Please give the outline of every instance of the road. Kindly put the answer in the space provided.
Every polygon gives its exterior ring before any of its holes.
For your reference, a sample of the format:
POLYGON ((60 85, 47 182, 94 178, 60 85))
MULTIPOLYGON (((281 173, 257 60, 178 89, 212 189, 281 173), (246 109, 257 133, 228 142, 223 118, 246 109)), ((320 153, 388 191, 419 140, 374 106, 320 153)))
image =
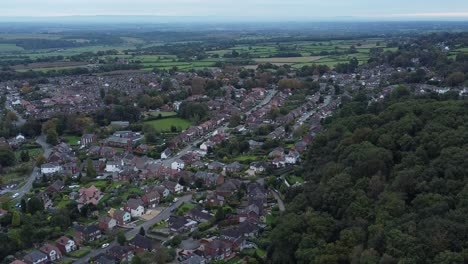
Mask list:
MULTIPOLYGON (((13 199, 21 200, 21 198, 25 195, 32 189, 33 183, 38 176, 40 176, 40 169, 36 167, 34 162, 33 166, 34 166, 32 171, 29 177, 26 182, 22 187, 16 190, 3 190, 1 194, 12 192, 18 193, 19 195, 13 199)), ((53 148, 53 147, 45 142, 45 137, 46 136, 42 135, 37 138, 36 143, 38 143, 43 148, 44 154, 43 154, 46 159, 51 155, 53 148)))
MULTIPOLYGON (((183 202, 187 202, 192 199, 192 195, 190 194, 179 198, 177 202, 176 202, 171 206, 166 208, 158 215, 154 218, 140 225, 133 228, 125 233, 127 240, 132 238, 139 233, 140 228, 143 227, 147 231, 154 225, 157 223, 167 219, 171 216, 171 210, 176 208, 180 206, 183 202)), ((89 262, 89 259, 98 255, 106 252, 107 248, 117 245, 117 241, 113 241, 110 246, 104 249, 101 248, 93 250, 92 252, 85 256, 73 262, 73 263, 78 264, 84 264, 89 262)))
POLYGON ((7 109, 15 113, 18 119, 15 123, 16 127, 22 127, 26 122, 26 120, 11 106, 10 101, 11 103, 11 98, 7 97, 7 101, 5 105, 7 109))
POLYGON ((272 190, 272 192, 274 196, 277 201, 280 212, 284 212, 285 211, 285 207, 284 203, 276 190, 272 190))
POLYGON ((320 105, 316 108, 312 110, 311 110, 300 117, 296 122, 293 128, 293 132, 294 131, 298 128, 313 115, 315 114, 323 108, 329 105, 331 102, 332 97, 330 96, 326 96, 324 99, 324 103, 320 105))

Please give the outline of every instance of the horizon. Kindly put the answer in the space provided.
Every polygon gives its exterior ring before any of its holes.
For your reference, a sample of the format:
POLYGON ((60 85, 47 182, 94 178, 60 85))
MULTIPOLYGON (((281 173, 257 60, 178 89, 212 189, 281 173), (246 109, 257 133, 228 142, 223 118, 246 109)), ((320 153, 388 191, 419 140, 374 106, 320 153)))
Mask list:
POLYGON ((371 21, 410 21, 417 20, 426 21, 430 20, 443 21, 468 21, 468 1, 460 0, 450 0, 443 2, 436 0, 415 0, 411 1, 397 0, 390 2, 380 2, 369 0, 354 0, 345 2, 338 0, 331 0, 324 2, 316 0, 293 0, 289 1, 273 0, 240 0, 235 2, 223 0, 119 0, 17 0, 13 2, 2 3, 0 10, 0 21, 43 20, 52 20, 74 18, 119 17, 147 17, 162 19, 185 18, 227 21, 247 20, 252 21, 302 21, 358 20, 371 21))

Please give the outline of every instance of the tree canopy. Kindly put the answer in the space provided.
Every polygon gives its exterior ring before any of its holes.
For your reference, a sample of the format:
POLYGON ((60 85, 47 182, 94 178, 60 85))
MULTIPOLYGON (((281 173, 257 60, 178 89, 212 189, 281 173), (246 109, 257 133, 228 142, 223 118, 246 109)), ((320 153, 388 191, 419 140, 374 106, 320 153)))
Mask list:
POLYGON ((290 189, 286 196, 289 206, 274 228, 268 235, 268 255, 273 263, 462 263, 468 259, 467 245, 468 237, 468 194, 468 103, 464 101, 445 101, 438 99, 418 98, 406 99, 397 99, 368 107, 365 101, 355 101, 345 105, 329 123, 325 132, 317 136, 309 152, 304 167, 306 183, 303 187, 290 189))

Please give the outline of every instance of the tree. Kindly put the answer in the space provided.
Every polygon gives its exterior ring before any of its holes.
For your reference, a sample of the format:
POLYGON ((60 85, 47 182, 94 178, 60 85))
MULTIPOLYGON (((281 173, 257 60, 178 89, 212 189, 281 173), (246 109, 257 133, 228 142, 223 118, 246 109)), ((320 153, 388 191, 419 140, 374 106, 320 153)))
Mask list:
POLYGON ((241 122, 241 118, 239 114, 235 114, 231 116, 229 120, 229 127, 234 127, 238 126, 241 122))
POLYGON ((161 86, 162 90, 167 91, 172 90, 173 88, 172 80, 170 78, 166 78, 164 79, 163 80, 161 86))
POLYGON ((117 242, 121 245, 123 246, 126 242, 126 240, 125 233, 122 231, 118 233, 117 236, 117 242))
POLYGON ((20 157, 21 161, 24 162, 28 162, 30 159, 29 152, 26 150, 22 151, 21 150, 20 157))
POLYGON ((225 213, 224 209, 221 207, 216 211, 215 218, 217 222, 219 222, 225 219, 226 216, 225 213))
POLYGON ((16 158, 14 153, 11 149, 5 148, 0 148, 0 165, 6 167, 15 165, 16 161, 16 158))
POLYGON ((38 198, 34 196, 27 202, 27 212, 31 214, 35 214, 36 212, 40 212, 44 210, 44 206, 42 201, 38 198))
POLYGON ((140 227, 139 233, 141 236, 145 236, 146 233, 144 228, 142 227, 140 227))
POLYGON ((57 129, 48 129, 46 133, 46 142, 49 144, 53 145, 57 145, 58 143, 58 134, 56 130, 57 129))
POLYGON ((461 84, 465 81, 465 74, 462 72, 455 72, 451 74, 447 77, 447 78, 446 82, 451 86, 457 86, 461 84))
POLYGON ((87 161, 86 177, 89 179, 94 179, 96 176, 97 175, 95 170, 93 164, 92 160, 88 158, 87 161))
MULTIPOLYGON (((142 264, 144 263, 141 258, 137 253, 132 259, 131 262, 131 264, 142 264)), ((150 262, 145 262, 148 263, 150 262)))
POLYGON ((48 161, 47 160, 43 154, 40 154, 36 159, 36 166, 39 167, 43 164, 44 164, 48 161))
POLYGON ((13 227, 17 227, 20 226, 21 222, 21 217, 19 212, 15 211, 14 211, 12 215, 12 221, 11 223, 13 227))
POLYGON ((21 200, 21 211, 24 213, 28 212, 27 211, 27 206, 26 201, 23 197, 21 200))

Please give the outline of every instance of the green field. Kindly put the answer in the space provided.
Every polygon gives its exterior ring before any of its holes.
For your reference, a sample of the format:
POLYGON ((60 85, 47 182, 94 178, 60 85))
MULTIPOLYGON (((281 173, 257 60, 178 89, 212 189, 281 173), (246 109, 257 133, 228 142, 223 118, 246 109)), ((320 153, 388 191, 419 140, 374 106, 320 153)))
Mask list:
MULTIPOLYGON (((121 37, 124 43, 116 45, 102 45, 56 49, 25 50, 13 44, 0 44, 0 53, 5 54, 10 53, 7 59, 27 57, 33 59, 55 56, 63 56, 65 62, 72 56, 79 55, 86 52, 110 51, 111 50, 118 51, 118 54, 98 56, 98 58, 105 61, 120 58, 126 58, 131 63, 139 63, 143 66, 142 70, 151 71, 155 68, 162 70, 168 70, 176 67, 180 70, 196 70, 206 68, 213 68, 217 62, 231 63, 232 59, 222 57, 226 54, 230 54, 235 51, 243 55, 248 54, 247 60, 251 60, 251 64, 245 67, 254 67, 259 63, 272 63, 278 65, 288 64, 295 68, 299 68, 307 65, 318 64, 325 64, 332 67, 338 63, 344 63, 354 56, 362 63, 367 62, 371 47, 380 47, 386 50, 392 50, 396 48, 385 48, 385 39, 375 38, 352 40, 312 41, 301 41, 273 42, 264 42, 260 44, 240 44, 227 48, 210 47, 206 53, 207 57, 200 60, 179 58, 173 54, 162 52, 150 54, 142 54, 140 48, 155 47, 166 44, 162 42, 150 41, 135 37, 121 37), (358 53, 350 55, 326 55, 332 52, 344 53, 354 45, 358 53), (297 57, 284 57, 278 53, 295 53, 297 57)), ((78 42, 87 42, 86 36, 73 38, 66 35, 54 34, 0 34, 0 39, 44 39, 48 40, 61 39, 72 39, 78 42)), ((53 70, 63 70, 77 68, 81 66, 68 66, 56 67, 41 66, 33 67, 33 71, 47 72, 53 70)), ((239 38, 245 40, 268 39, 268 36, 250 36, 239 38)), ((30 71, 27 69, 17 69, 18 72, 30 71)), ((466 52, 462 49, 454 50, 454 52, 466 52)), ((185 42, 174 42, 173 44, 180 44, 185 42)))
POLYGON ((153 126, 158 132, 170 132, 172 128, 170 127, 175 126, 179 132, 180 131, 187 129, 191 124, 191 122, 180 118, 167 118, 165 119, 156 120, 144 122, 144 124, 149 124, 153 126))
POLYGON ((0 53, 15 52, 25 51, 24 50, 24 49, 15 45, 16 44, 0 44, 0 53))

